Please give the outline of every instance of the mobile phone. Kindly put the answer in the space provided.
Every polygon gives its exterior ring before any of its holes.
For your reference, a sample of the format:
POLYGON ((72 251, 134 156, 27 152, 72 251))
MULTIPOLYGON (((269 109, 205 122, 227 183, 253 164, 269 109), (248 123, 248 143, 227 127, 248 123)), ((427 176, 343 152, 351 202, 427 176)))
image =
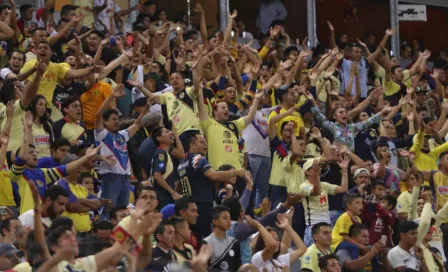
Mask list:
POLYGON ((386 235, 382 235, 381 237, 381 241, 383 245, 386 245, 387 241, 387 236, 386 235))
POLYGON ((394 56, 394 51, 392 49, 390 52, 390 56, 394 56))
POLYGON ((110 44, 111 46, 115 46, 116 44, 116 37, 115 36, 112 36, 108 39, 110 40, 110 44))
POLYGON ((310 41, 307 41, 307 47, 310 47, 311 44, 310 41))
POLYGON ((234 37, 234 33, 235 35, 234 31, 231 31, 231 37, 234 37))
POLYGON ((244 38, 246 38, 246 33, 247 32, 243 31, 242 36, 244 38))

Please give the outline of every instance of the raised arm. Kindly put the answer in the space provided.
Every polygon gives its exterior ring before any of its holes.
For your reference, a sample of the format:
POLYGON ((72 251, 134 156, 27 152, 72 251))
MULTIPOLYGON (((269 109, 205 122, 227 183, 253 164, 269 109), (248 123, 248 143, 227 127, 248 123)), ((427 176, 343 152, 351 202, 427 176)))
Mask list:
POLYGON ((115 87, 110 96, 107 97, 98 110, 96 114, 96 120, 95 129, 97 132, 101 132, 104 128, 103 119, 103 115, 107 108, 108 110, 110 103, 114 100, 112 99, 117 98, 125 95, 124 88, 125 87, 121 84, 115 87))
POLYGON ((245 122, 246 125, 249 125, 252 121, 255 116, 258 109, 258 105, 260 101, 265 94, 265 93, 261 91, 256 94, 252 104, 249 110, 249 113, 244 117, 243 118, 245 122))
POLYGON ((20 103, 23 109, 26 109, 31 101, 36 96, 40 82, 41 79, 46 70, 47 66, 48 65, 43 62, 38 62, 35 67, 30 70, 32 70, 36 71, 35 78, 34 76, 33 80, 27 82, 24 89, 22 98, 20 99, 20 103))
MULTIPOLYGON (((138 117, 134 122, 128 129, 129 136, 131 139, 142 126, 142 120, 144 116, 148 113, 150 107, 150 103, 147 103, 144 109, 140 114, 138 117)), ((122 84, 121 86, 123 86, 122 84)))
POLYGON ((335 37, 334 28, 330 21, 327 21, 326 23, 330 32, 330 41, 329 48, 335 48, 337 46, 335 37))
POLYGON ((51 35, 48 39, 50 45, 53 45, 58 41, 63 38, 67 36, 67 35, 76 24, 80 21, 80 17, 78 16, 74 16, 69 23, 65 25, 62 29, 58 31, 56 35, 52 36, 51 35))
MULTIPOLYGON (((8 40, 13 38, 14 36, 14 32, 8 25, 1 21, 0 22, 0 40, 8 40)), ((15 9, 14 11, 11 12, 15 12, 15 9)))
POLYGON ((291 264, 297 260, 306 252, 307 248, 304 243, 302 239, 300 237, 295 231, 284 214, 280 214, 276 217, 278 218, 278 222, 277 224, 279 228, 283 229, 286 233, 289 236, 296 247, 290 254, 290 264, 291 264))
POLYGON ((197 98, 197 102, 199 117, 200 121, 204 121, 209 119, 209 117, 206 106, 205 105, 202 88, 201 88, 198 93, 197 98))
POLYGON ((271 140, 276 136, 276 123, 282 119, 283 118, 289 115, 292 115, 293 113, 296 109, 294 108, 290 108, 288 111, 278 114, 270 118, 269 121, 268 133, 271 140))
POLYGON ((224 39, 222 43, 225 45, 227 45, 228 42, 231 35, 232 28, 234 19, 236 18, 238 14, 237 10, 235 10, 230 14, 229 12, 227 20, 227 26, 224 33, 224 39))
POLYGON ((342 178, 341 185, 336 187, 335 192, 336 194, 343 193, 347 192, 348 188, 348 176, 349 172, 348 167, 350 160, 349 158, 344 157, 342 161, 340 162, 338 162, 338 164, 341 169, 342 178))
POLYGON ((203 44, 203 49, 207 49, 208 47, 208 39, 206 23, 205 18, 205 13, 202 7, 199 3, 196 3, 196 7, 195 11, 197 12, 200 17, 200 29, 201 37, 203 44))
POLYGON ((273 237, 271 235, 262 224, 258 221, 251 218, 250 216, 246 215, 245 218, 247 224, 251 227, 255 229, 259 232, 259 236, 258 239, 263 239, 264 245, 265 243, 265 248, 262 250, 261 255, 263 262, 266 262, 273 258, 274 255, 277 250, 277 244, 273 237))

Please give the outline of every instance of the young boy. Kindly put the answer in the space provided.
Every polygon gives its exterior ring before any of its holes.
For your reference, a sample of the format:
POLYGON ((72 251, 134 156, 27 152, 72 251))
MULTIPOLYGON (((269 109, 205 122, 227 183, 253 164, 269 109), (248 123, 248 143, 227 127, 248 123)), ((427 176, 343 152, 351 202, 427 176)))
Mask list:
POLYGON ((174 243, 173 251, 176 256, 176 259, 178 263, 182 264, 186 263, 190 260, 196 255, 195 251, 192 246, 186 243, 190 239, 191 233, 188 222, 181 217, 175 217, 171 219, 171 222, 174 227, 174 232, 173 245, 174 243))
POLYGON ((371 203, 364 202, 364 208, 362 213, 362 217, 363 223, 369 226, 370 240, 370 245, 372 245, 379 241, 384 234, 387 238, 386 243, 387 247, 393 247, 392 238, 392 229, 395 223, 395 215, 393 212, 397 204, 397 200, 394 196, 390 195, 385 195, 380 198, 380 200, 375 207, 376 211, 374 212, 369 212, 369 206, 373 204, 371 203))
POLYGON ((354 223, 361 223, 361 218, 360 218, 363 208, 363 202, 362 197, 358 194, 347 194, 345 199, 346 203, 346 211, 338 219, 333 229, 331 234, 332 238, 332 248, 336 250, 338 246, 342 241, 346 241, 359 246, 360 249, 368 251, 368 248, 364 245, 355 242, 348 236, 350 228, 354 223))

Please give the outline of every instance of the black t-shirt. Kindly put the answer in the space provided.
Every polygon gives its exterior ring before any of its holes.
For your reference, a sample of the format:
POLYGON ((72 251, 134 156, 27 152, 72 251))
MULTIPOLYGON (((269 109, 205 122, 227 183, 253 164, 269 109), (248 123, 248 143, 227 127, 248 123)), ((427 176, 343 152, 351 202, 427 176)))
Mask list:
MULTIPOLYGON (((102 52, 100 60, 102 60, 106 66, 108 64, 119 57, 119 55, 117 52, 110 48, 104 48, 102 52)), ((88 47, 89 46, 83 45, 83 51, 84 53, 93 57, 94 57, 97 51, 90 51, 88 47)))
MULTIPOLYGON (((330 168, 327 171, 323 170, 322 172, 321 181, 340 186, 342 181, 342 176, 341 169, 338 164, 330 163, 328 167, 330 168)), ((344 211, 344 194, 336 194, 334 195, 329 195, 328 200, 329 210, 335 210, 344 211)), ((349 175, 348 188, 352 188, 354 185, 351 175, 349 175)), ((352 169, 353 163, 349 163, 348 169, 352 169)))
POLYGON ((77 83, 73 82, 71 85, 67 86, 63 86, 59 84, 57 84, 57 85, 54 92, 52 101, 55 107, 61 110, 61 104, 64 99, 70 96, 81 96, 86 90, 85 84, 83 83, 77 83))
POLYGON ((152 257, 151 261, 145 270, 154 271, 170 271, 170 267, 171 263, 176 261, 176 257, 172 251, 170 251, 166 252, 158 246, 153 249, 152 253, 152 257))
POLYGON ((213 182, 204 175, 211 167, 209 163, 205 157, 199 154, 195 154, 189 152, 184 160, 179 164, 178 171, 179 180, 181 185, 182 191, 182 195, 189 197, 195 202, 213 204, 214 196, 214 186, 213 182))
POLYGON ((70 40, 71 39, 67 38, 64 37, 60 39, 55 43, 51 47, 53 54, 50 61, 59 63, 61 62, 64 62, 65 58, 65 56, 69 50, 68 46, 67 45, 70 40))

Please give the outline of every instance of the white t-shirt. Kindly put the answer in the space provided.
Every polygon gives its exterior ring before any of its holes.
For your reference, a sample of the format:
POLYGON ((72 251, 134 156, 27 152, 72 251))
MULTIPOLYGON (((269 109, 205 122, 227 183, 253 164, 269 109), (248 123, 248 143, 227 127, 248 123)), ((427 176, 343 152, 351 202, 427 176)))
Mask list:
POLYGON ((58 264, 58 272, 96 272, 97 270, 95 258, 93 255, 85 257, 76 259, 74 264, 68 263, 67 261, 63 261, 58 264))
POLYGON ((399 246, 396 246, 390 250, 387 256, 388 259, 391 265, 394 269, 400 267, 404 267, 418 271, 420 271, 420 266, 419 262, 416 257, 414 248, 410 249, 410 253, 406 251, 399 246))
MULTIPOLYGON (((98 20, 101 20, 104 25, 110 30, 110 21, 109 14, 115 6, 115 13, 117 13, 121 10, 119 6, 116 3, 115 5, 115 1, 108 1, 108 6, 98 14, 98 20)), ((94 2, 94 6, 96 7, 100 6, 103 6, 106 0, 95 0, 94 2)))
MULTIPOLYGON (((19 216, 19 221, 20 219, 22 225, 25 226, 27 226, 33 229, 34 229, 34 216, 35 214, 33 209, 27 211, 26 212, 19 216)), ((43 217, 42 220, 43 224, 48 227, 50 227, 52 223, 52 221, 51 219, 47 217, 43 217)))
POLYGON ((281 269, 285 266, 290 267, 290 253, 284 254, 285 255, 280 255, 274 260, 269 260, 265 262, 263 260, 262 255, 262 251, 259 251, 253 255, 251 262, 254 265, 261 271, 265 270, 268 271, 284 271, 281 269))
POLYGON ((3 67, 0 71, 0 77, 4 80, 6 80, 7 75, 13 71, 10 68, 6 67, 4 69, 3 67))
POLYGON ((253 120, 242 132, 242 136, 245 142, 247 153, 252 155, 258 155, 267 157, 271 157, 269 137, 268 136, 268 119, 270 112, 275 108, 270 108, 266 109, 262 109, 257 111, 255 116, 253 120))
POLYGON ((129 133, 127 129, 119 131, 115 135, 109 132, 105 128, 100 132, 94 131, 94 136, 96 141, 101 141, 101 147, 100 154, 104 157, 108 156, 113 155, 117 161, 114 165, 110 165, 105 161, 101 161, 99 169, 99 173, 102 174, 110 173, 124 175, 130 175, 130 163, 127 145, 128 140, 129 141, 130 137, 129 133))

